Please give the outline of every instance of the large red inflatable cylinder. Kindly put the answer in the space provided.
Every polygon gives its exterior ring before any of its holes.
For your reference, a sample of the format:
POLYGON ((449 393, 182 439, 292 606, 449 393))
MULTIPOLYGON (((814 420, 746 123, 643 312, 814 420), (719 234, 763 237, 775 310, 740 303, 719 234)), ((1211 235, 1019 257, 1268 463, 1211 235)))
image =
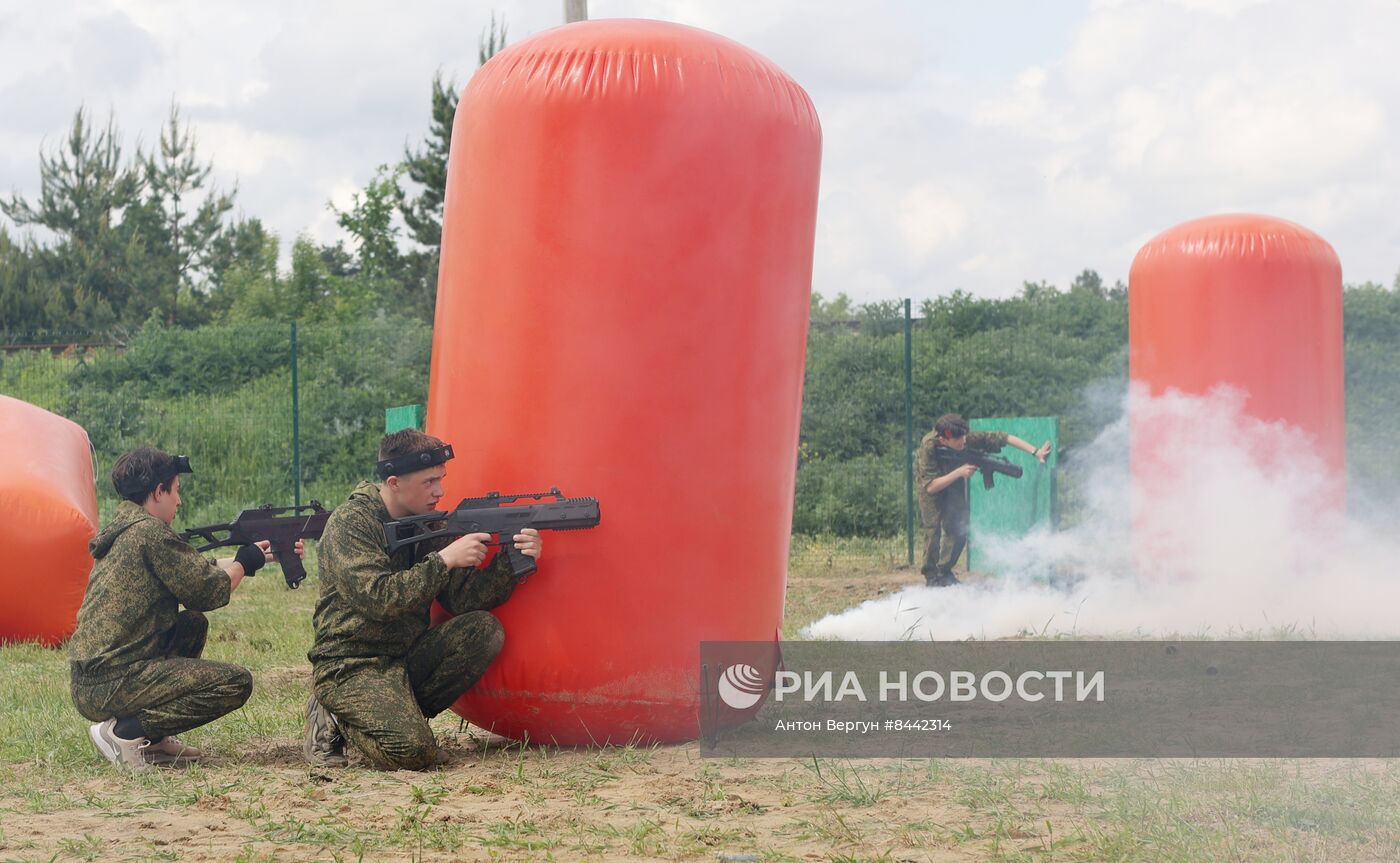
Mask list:
POLYGON ((1189 394, 1204 394, 1224 383, 1247 393, 1246 413, 1265 421, 1284 421, 1309 433, 1326 463, 1340 471, 1345 465, 1345 437, 1341 265, 1335 251, 1324 239, 1300 225, 1267 216, 1230 214, 1193 220, 1162 233, 1141 248, 1131 267, 1129 299, 1130 378, 1156 395, 1173 388, 1189 394))
POLYGON ((93 562, 87 544, 97 531, 98 513, 90 444, 86 432, 77 424, 28 403, 0 395, 0 641, 35 641, 54 646, 72 634, 93 562))
MULTIPOLYGON (((1155 397, 1171 391, 1203 396, 1224 385, 1244 394, 1243 414, 1269 423, 1284 423, 1304 432, 1309 446, 1336 479, 1324 495, 1334 510, 1344 506, 1345 428, 1341 266, 1333 248, 1318 235, 1295 223, 1260 215, 1226 214, 1194 220, 1167 230, 1147 243, 1138 253, 1131 267, 1129 289, 1130 377, 1137 393, 1155 397)), ((1234 445, 1239 442, 1192 439, 1191 429, 1175 429, 1135 416, 1132 426, 1133 473, 1140 507, 1149 507, 1164 447, 1234 445)))
POLYGON ((502 655, 455 709, 475 723, 510 736, 570 744, 694 738, 698 731, 699 645, 702 640, 775 640, 781 624, 797 450, 820 155, 819 121, 805 92, 772 63, 738 44, 701 30, 655 21, 602 20, 558 27, 502 51, 479 70, 460 97, 451 147, 428 409, 428 430, 455 445, 447 497, 561 488, 567 495, 599 497, 603 523, 595 530, 549 534, 538 570, 497 613, 507 632, 502 655))
POLYGON ((1340 470, 1345 464, 1344 390, 1341 267, 1334 249, 1318 235, 1297 224, 1265 216, 1230 214, 1198 219, 1162 232, 1138 252, 1130 273, 1130 378, 1157 394, 1173 388, 1189 394, 1204 394, 1223 383, 1247 392, 1247 413, 1267 421, 1282 420, 1308 432, 1329 465, 1340 470))

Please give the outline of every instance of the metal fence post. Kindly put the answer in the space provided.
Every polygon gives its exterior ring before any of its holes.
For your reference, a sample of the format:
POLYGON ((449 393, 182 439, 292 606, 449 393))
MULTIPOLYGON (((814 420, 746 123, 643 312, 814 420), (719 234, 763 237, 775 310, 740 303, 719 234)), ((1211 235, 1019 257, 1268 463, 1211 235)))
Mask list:
POLYGON ((299 391, 298 368, 298 332, 297 323, 294 319, 290 325, 291 398, 292 424, 292 445, 293 453, 292 466, 294 486, 294 506, 301 507, 301 481, 299 427, 299 391))
POLYGON ((914 562, 914 490, 913 461, 913 394, 912 371, 912 328, 911 299, 907 298, 904 301, 904 347, 906 454, 905 464, 906 482, 906 510, 907 562, 911 567, 914 562))

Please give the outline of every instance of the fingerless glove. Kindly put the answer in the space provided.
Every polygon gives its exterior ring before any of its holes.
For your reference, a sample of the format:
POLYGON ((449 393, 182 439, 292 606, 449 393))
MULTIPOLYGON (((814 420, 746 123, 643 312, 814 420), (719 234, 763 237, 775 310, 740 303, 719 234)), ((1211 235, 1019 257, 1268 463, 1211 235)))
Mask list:
POLYGON ((244 576, 253 576, 266 562, 265 554, 259 546, 250 543, 240 547, 235 556, 235 561, 243 566, 244 576))

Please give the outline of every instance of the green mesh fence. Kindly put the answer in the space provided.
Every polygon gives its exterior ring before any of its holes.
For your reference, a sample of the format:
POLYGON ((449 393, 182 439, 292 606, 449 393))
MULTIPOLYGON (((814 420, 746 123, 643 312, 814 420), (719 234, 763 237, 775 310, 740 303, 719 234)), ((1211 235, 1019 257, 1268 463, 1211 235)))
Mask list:
POLYGON ((295 496, 294 454, 300 453, 302 500, 318 498, 330 506, 343 499, 357 481, 371 477, 386 407, 426 401, 431 331, 425 324, 402 320, 369 320, 348 325, 300 324, 298 343, 300 433, 293 435, 290 325, 265 322, 204 327, 194 331, 149 328, 116 346, 85 347, 75 338, 76 346, 8 351, 0 355, 0 391, 74 420, 86 429, 94 447, 99 505, 104 520, 118 501, 107 477, 116 458, 136 446, 150 445, 190 457, 195 473, 182 479, 182 505, 176 528, 228 520, 240 509, 264 504, 291 505, 295 496))
MULTIPOLYGON (((371 479, 378 440, 387 427, 422 426, 421 406, 426 403, 432 329, 421 322, 391 318, 336 324, 299 321, 295 346, 296 390, 293 395, 293 342, 290 322, 257 321, 178 330, 149 325, 135 334, 67 333, 59 337, 8 339, 0 357, 0 390, 65 416, 85 427, 94 443, 102 517, 117 503, 106 477, 119 454, 144 443, 189 456, 197 472, 182 481, 184 503, 176 527, 224 521, 243 508, 265 504, 289 505, 299 500, 336 505, 360 479, 371 479)), ((906 374, 903 320, 886 323, 813 323, 805 388, 802 448, 798 456, 793 514, 794 556, 856 571, 904 567, 909 500, 905 477, 906 398, 912 409, 911 439, 917 441, 941 411, 960 408, 952 396, 989 374, 1000 379, 1022 349, 1017 338, 941 344, 919 321, 913 329, 912 374, 906 374)))

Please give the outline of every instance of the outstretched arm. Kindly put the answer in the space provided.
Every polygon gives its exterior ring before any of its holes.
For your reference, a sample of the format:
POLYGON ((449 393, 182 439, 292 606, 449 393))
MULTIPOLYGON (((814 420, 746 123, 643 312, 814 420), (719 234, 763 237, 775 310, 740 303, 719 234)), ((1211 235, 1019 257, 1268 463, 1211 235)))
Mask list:
POLYGON ((1039 449, 1035 447, 1026 441, 1014 435, 1007 435, 1007 442, 1008 444, 1035 456, 1041 463, 1045 463, 1047 457, 1051 450, 1051 443, 1048 439, 1039 449))

